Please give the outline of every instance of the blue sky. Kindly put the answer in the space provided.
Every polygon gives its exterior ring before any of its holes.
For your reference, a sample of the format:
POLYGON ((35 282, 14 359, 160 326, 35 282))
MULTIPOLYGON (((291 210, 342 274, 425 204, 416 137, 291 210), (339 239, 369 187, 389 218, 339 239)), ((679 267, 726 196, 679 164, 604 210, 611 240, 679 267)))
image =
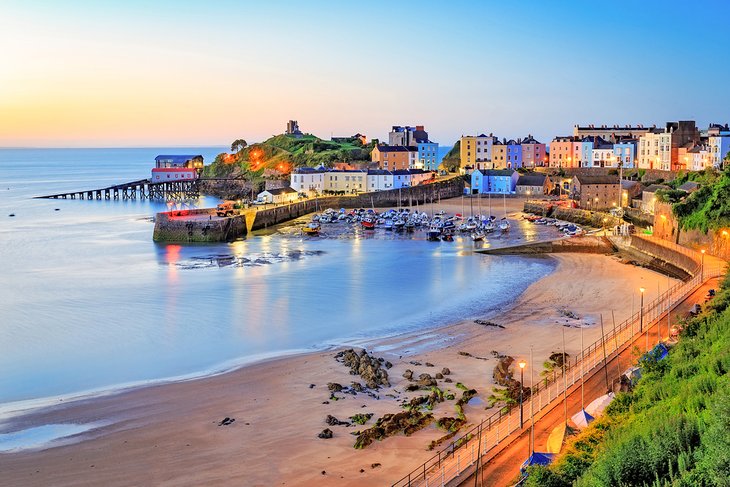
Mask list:
POLYGON ((105 145, 224 144, 239 136, 256 141, 282 131, 288 118, 298 119, 302 129, 323 136, 360 132, 382 139, 393 124, 425 124, 433 139, 449 146, 463 133, 490 132, 509 138, 532 134, 546 142, 555 135, 569 134, 574 123, 663 123, 668 120, 695 119, 702 125, 729 120, 730 93, 724 86, 730 74, 730 59, 726 53, 730 2, 630 1, 600 2, 559 1, 343 2, 339 1, 195 2, 92 2, 4 0, 0 20, 0 88, 0 145, 95 146, 105 145))

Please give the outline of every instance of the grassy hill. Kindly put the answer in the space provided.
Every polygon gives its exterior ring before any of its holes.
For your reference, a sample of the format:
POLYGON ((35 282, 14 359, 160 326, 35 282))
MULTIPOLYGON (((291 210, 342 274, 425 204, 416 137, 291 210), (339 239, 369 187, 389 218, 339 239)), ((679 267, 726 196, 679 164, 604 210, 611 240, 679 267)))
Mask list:
POLYGON ((721 290, 703 315, 688 322, 678 345, 672 349, 668 358, 662 361, 647 360, 643 365, 644 375, 633 392, 618 395, 604 415, 595 421, 568 444, 564 452, 551 467, 531 467, 527 486, 555 487, 568 486, 677 486, 730 486, 730 279, 726 277, 721 290))
POLYGON ((204 169, 203 175, 209 177, 235 177, 240 176, 252 178, 261 177, 266 169, 276 169, 285 173, 290 171, 294 168, 304 166, 315 167, 321 165, 330 166, 335 162, 369 161, 374 144, 362 145, 359 140, 348 142, 337 142, 327 141, 310 134, 306 134, 300 138, 286 135, 276 135, 260 143, 255 143, 233 154, 224 153, 217 156, 213 163, 204 169))
POLYGON ((449 151, 443 158, 440 164, 445 167, 447 171, 454 172, 458 171, 460 164, 460 140, 457 140, 454 145, 449 151))

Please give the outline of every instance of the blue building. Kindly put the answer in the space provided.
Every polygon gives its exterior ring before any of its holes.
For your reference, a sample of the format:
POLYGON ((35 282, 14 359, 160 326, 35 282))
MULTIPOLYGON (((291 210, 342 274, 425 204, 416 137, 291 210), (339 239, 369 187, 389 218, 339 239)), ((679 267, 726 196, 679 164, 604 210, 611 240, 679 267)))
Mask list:
POLYGON ((428 140, 417 142, 418 160, 418 167, 426 171, 435 171, 438 167, 438 150, 439 144, 428 140))
POLYGON ((613 146, 614 152, 618 163, 622 164, 623 168, 631 168, 635 167, 634 162, 636 160, 637 144, 637 139, 622 139, 616 141, 613 146))
POLYGON ((516 169, 522 167, 522 141, 518 139, 517 141, 512 139, 507 142, 506 154, 507 156, 506 167, 509 168, 516 169))
POLYGON ((489 169, 485 170, 476 170, 471 173, 471 190, 472 194, 482 193, 503 194, 514 194, 516 189, 517 182, 519 178, 519 173, 512 169, 489 169))

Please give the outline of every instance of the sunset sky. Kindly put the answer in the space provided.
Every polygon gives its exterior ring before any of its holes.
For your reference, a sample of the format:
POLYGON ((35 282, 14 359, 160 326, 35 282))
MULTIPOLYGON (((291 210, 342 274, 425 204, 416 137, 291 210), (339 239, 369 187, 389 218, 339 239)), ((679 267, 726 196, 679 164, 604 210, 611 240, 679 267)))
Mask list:
POLYGON ((726 50, 730 2, 697 3, 653 0, 632 1, 412 2, 273 1, 261 2, 207 1, 73 1, 0 0, 0 146, 115 146, 221 145, 241 136, 252 142, 283 131, 288 118, 298 119, 302 130, 324 137, 360 132, 382 139, 393 124, 425 124, 433 140, 449 146, 463 133, 490 132, 510 138, 532 134, 546 142, 555 135, 571 133, 573 123, 663 123, 668 120, 695 119, 703 127, 710 122, 727 122, 730 117, 730 90, 725 89, 730 72, 726 50))

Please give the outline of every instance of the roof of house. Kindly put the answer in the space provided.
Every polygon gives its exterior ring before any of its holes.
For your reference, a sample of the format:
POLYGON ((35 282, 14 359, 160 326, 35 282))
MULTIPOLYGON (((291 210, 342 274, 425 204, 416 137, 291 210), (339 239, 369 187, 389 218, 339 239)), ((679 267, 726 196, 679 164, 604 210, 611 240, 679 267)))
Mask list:
POLYGON ((269 189, 265 191, 268 192, 272 195, 274 195, 296 193, 296 191, 290 187, 283 187, 285 188, 269 189))
POLYGON ((547 177, 545 174, 529 174, 520 176, 517 182, 517 186, 543 186, 547 177))
POLYGON ((516 172, 511 169, 481 169, 479 170, 483 175, 490 176, 511 176, 516 172))
POLYGON ((621 180, 621 185, 623 189, 631 189, 635 187, 640 184, 638 181, 626 180, 621 180))
POLYGON ((402 169, 400 170, 391 171, 393 175, 409 175, 410 177, 411 173, 410 170, 406 169, 402 169))
POLYGON ((687 192, 690 193, 698 189, 700 185, 699 183, 692 181, 687 181, 678 187, 679 190, 682 190, 687 192))
POLYGON ((323 173, 329 171, 326 169, 321 167, 317 168, 307 167, 300 167, 295 169, 294 169, 293 173, 299 174, 316 173, 323 173))
POLYGON ((159 155, 155 157, 155 161, 166 160, 171 160, 175 163, 184 163, 188 161, 196 158, 203 159, 203 155, 159 155))
POLYGON ((367 173, 369 175, 392 175, 392 173, 390 171, 378 169, 370 169, 372 170, 368 170, 367 173))
POLYGON ((413 150, 409 148, 404 146, 394 146, 383 144, 382 145, 378 145, 377 147, 380 152, 408 152, 413 150))
POLYGON ((576 175, 575 177, 581 184, 598 185, 619 185, 619 180, 618 176, 598 176, 594 175, 590 176, 582 175, 576 175))
POLYGON ((530 144, 540 144, 532 135, 528 135, 526 138, 522 139, 522 143, 523 145, 530 144))
POLYGON ((666 185, 658 184, 652 184, 643 190, 644 193, 653 193, 660 189, 670 189, 670 187, 666 185))

